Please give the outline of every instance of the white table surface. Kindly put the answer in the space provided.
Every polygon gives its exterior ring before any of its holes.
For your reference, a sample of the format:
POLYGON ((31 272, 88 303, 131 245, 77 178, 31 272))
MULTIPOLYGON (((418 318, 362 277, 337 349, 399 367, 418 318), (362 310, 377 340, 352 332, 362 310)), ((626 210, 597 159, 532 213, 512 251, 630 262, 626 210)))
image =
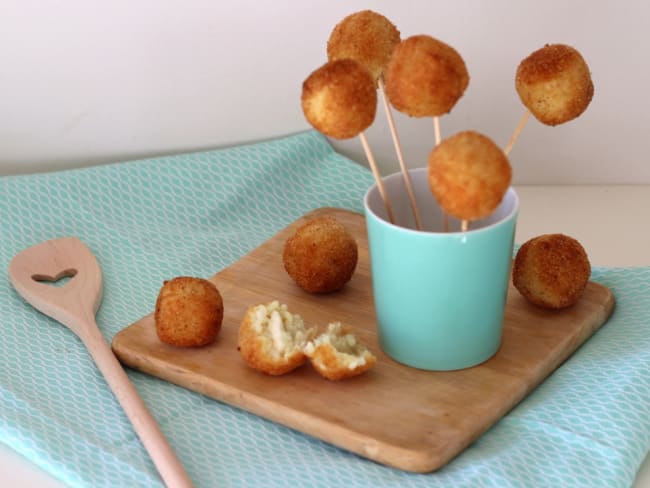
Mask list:
MULTIPOLYGON (((650 227, 647 221, 647 213, 650 208, 650 186, 521 186, 517 188, 521 201, 520 214, 517 226, 516 241, 520 243, 539 234, 560 232, 578 239, 586 249, 593 266, 650 266, 650 227)), ((9 486, 17 488, 35 487, 48 488, 59 488, 65 486, 4 445, 0 445, 0 486, 9 486)), ((650 488, 650 454, 646 459, 637 476, 634 488, 650 488)))

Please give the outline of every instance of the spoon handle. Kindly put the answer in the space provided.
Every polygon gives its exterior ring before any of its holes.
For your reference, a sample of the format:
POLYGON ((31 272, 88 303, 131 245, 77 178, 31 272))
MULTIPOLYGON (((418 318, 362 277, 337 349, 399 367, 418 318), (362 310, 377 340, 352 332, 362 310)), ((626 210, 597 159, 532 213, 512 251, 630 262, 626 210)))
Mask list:
POLYGON ((149 411, 93 320, 92 324, 88 323, 83 327, 84 331, 81 337, 91 355, 133 426, 145 448, 148 452, 165 484, 169 487, 193 487, 192 483, 184 468, 164 436, 157 423, 149 411))

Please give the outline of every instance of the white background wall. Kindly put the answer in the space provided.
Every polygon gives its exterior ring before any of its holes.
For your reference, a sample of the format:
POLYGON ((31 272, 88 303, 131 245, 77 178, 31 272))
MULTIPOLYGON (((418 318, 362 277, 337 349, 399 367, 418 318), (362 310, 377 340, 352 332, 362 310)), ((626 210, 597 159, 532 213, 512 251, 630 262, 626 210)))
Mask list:
MULTIPOLYGON (((309 129, 298 103, 303 79, 326 60, 325 45, 332 27, 346 15, 368 7, 389 17, 405 37, 426 32, 454 46, 465 59, 471 76, 469 88, 455 109, 441 120, 443 136, 465 129, 479 130, 504 146, 523 112, 512 81, 519 61, 545 43, 562 42, 578 47, 590 66, 595 86, 594 101, 579 119, 551 129, 531 118, 511 155, 516 183, 650 183, 648 93, 650 85, 650 4, 646 1, 531 0, 383 1, 313 1, 118 0, 3 0, 0 4, 0 175, 54 170, 268 139, 309 129)), ((433 143, 432 121, 395 115, 409 166, 423 166, 433 143)), ((397 165, 382 111, 367 134, 385 174, 397 170, 397 165)), ((365 161, 357 138, 334 145, 355 160, 365 161)))

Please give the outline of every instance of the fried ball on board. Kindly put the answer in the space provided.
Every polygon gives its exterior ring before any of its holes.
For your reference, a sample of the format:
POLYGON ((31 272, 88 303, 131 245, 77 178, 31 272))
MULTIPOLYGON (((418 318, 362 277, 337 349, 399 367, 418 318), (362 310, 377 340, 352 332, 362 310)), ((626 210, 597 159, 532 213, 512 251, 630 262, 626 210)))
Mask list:
POLYGON ((564 123, 578 117, 584 112, 591 101, 594 93, 594 88, 589 68, 580 53, 572 47, 561 44, 547 44, 542 48, 532 53, 519 64, 516 74, 515 81, 516 89, 522 102, 539 121, 545 124, 553 126, 564 123))
POLYGON ((508 159, 502 150, 489 138, 477 132, 465 130, 443 141, 430 152, 429 159, 428 173, 430 189, 440 205, 447 213, 461 220, 476 220, 487 216, 495 210, 502 200, 510 184, 512 172, 508 159))
POLYGON ((581 296, 590 278, 591 268, 587 255, 582 245, 574 238, 561 234, 545 234, 533 238, 524 243, 518 250, 513 267, 513 286, 530 302, 543 308, 558 309, 568 307, 576 303, 581 296))
POLYGON ((303 350, 308 341, 313 337, 315 329, 306 327, 301 317, 290 312, 285 304, 280 304, 277 300, 269 303, 249 307, 244 316, 238 334, 238 349, 245 362, 251 367, 266 374, 277 376, 287 373, 304 364, 308 360, 303 350))
POLYGON ((358 257, 358 250, 356 241, 342 224, 333 217, 320 217, 309 221, 301 226, 285 243, 283 254, 283 262, 285 269, 291 278, 304 290, 311 293, 327 293, 339 290, 350 280, 356 268, 358 257))
POLYGON ((469 83, 469 75, 463 59, 454 48, 432 37, 425 35, 416 35, 403 40, 396 46, 385 73, 386 94, 394 107, 401 112, 413 117, 439 116, 449 112, 454 106, 463 94, 469 83))
POLYGON ((309 358, 312 365, 321 376, 331 380, 336 381, 360 375, 370 369, 376 362, 376 358, 369 349, 359 342, 353 333, 346 328, 342 326, 340 322, 329 323, 327 330, 312 341, 308 342, 304 349, 305 353, 309 358))
POLYGON ((157 335, 161 341, 171 345, 185 347, 195 347, 208 345, 214 341, 220 331, 224 312, 222 297, 216 286, 211 282, 205 279, 192 277, 177 277, 164 282, 157 298, 154 316, 157 335))
POLYGON ((367 129, 373 122, 376 114, 377 98, 375 82, 369 71, 362 64, 350 59, 342 59, 328 62, 310 74, 303 84, 301 99, 302 108, 306 118, 313 127, 325 135, 338 139, 345 139, 353 137, 367 129))
POLYGON ((329 61, 340 59, 353 59, 366 67, 371 73, 374 79, 378 80, 382 75, 389 61, 394 48, 400 41, 400 34, 396 27, 384 16, 370 10, 365 10, 349 15, 337 24, 331 33, 327 45, 327 55, 329 61))

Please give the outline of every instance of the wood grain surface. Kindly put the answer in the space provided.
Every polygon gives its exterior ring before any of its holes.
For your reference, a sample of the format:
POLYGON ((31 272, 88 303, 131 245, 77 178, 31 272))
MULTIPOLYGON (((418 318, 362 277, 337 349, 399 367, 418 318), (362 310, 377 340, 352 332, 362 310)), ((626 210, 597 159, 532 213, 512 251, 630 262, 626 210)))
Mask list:
POLYGON ((583 296, 575 306, 561 312, 544 310, 528 304, 511 285, 509 289, 502 344, 496 355, 485 363, 468 369, 448 372, 432 372, 415 369, 399 364, 382 353, 376 334, 365 223, 363 216, 342 209, 322 208, 307 214, 226 269, 209 278, 217 285, 224 299, 225 314, 222 330, 215 343, 207 347, 191 349, 177 348, 161 343, 156 335, 153 313, 117 333, 111 345, 119 359, 126 365, 254 413, 383 464, 414 472, 429 472, 440 468, 457 455, 504 415, 560 365, 608 319, 614 308, 614 297, 606 287, 590 281, 583 296), (307 323, 325 327, 329 321, 339 320, 351 327, 356 334, 379 357, 376 366, 365 375, 340 382, 332 382, 322 378, 308 365, 284 376, 270 377, 247 368, 237 352, 237 334, 239 325, 247 306, 275 300, 286 303, 292 312, 300 314, 307 323), (339 292, 327 295, 311 295, 299 289, 285 272, 282 263, 282 250, 286 239, 307 219, 331 214, 344 224, 356 238, 359 246, 359 263, 353 279, 339 292))

